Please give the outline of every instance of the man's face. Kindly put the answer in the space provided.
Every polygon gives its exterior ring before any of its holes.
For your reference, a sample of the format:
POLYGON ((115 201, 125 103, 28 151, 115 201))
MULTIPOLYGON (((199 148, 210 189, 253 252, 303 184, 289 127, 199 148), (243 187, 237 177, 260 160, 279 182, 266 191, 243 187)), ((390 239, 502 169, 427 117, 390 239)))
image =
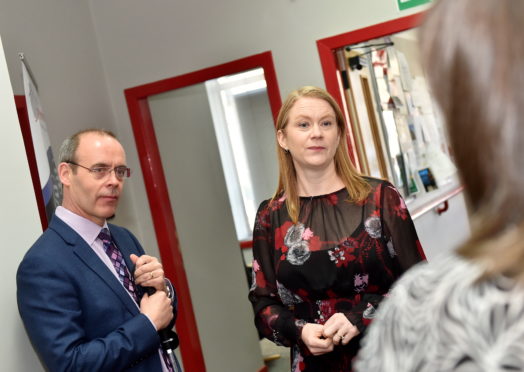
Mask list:
MULTIPOLYGON (((94 222, 101 226, 104 224, 105 220, 115 214, 118 202, 123 186, 124 180, 117 178, 114 171, 99 179, 87 169, 62 162, 59 167, 60 178, 64 186, 64 197, 62 205, 73 212, 94 222)), ((96 133, 86 133, 81 136, 74 160, 78 164, 88 168, 103 167, 108 167, 112 169, 119 166, 126 166, 125 150, 117 140, 109 136, 96 133)))

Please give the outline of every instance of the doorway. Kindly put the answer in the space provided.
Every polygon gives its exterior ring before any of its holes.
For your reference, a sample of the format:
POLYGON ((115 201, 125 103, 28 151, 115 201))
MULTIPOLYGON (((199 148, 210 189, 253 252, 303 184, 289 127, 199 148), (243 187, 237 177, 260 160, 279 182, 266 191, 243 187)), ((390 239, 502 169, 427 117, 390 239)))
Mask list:
MULTIPOLYGON (((185 370, 206 371, 205 364, 212 365, 215 370, 226 370, 219 365, 231 363, 233 357, 236 364, 240 355, 251 355, 253 343, 258 349, 258 339, 252 318, 252 310, 247 300, 247 284, 232 214, 209 102, 204 82, 262 68, 265 81, 271 128, 281 103, 271 53, 266 52, 260 54, 176 77, 128 89, 125 93, 160 252, 167 276, 171 277, 179 294, 179 319, 176 326, 180 336, 180 350, 185 370), (227 356, 225 340, 235 356, 227 356)), ((254 370, 252 361, 246 360, 243 370, 254 370)))

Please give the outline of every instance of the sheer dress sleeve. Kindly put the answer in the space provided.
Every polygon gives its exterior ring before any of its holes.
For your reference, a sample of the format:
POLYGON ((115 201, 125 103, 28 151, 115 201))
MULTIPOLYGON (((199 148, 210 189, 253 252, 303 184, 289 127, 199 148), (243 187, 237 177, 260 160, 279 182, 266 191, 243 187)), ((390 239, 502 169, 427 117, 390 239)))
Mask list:
MULTIPOLYGON (((380 186, 379 194, 376 196, 378 209, 380 216, 382 231, 382 239, 387 250, 384 255, 389 257, 384 263, 384 271, 390 280, 390 287, 406 271, 415 264, 426 259, 418 238, 415 227, 405 203, 403 199, 395 187, 385 180, 380 186)), ((381 301, 389 294, 386 290, 384 294, 364 293, 361 297, 361 301, 345 314, 353 325, 357 327, 361 333, 365 332, 366 328, 370 324, 381 301)), ((381 275, 376 272, 371 275, 381 275)))
POLYGON ((265 200, 259 207, 256 218, 253 233, 253 283, 250 289, 249 298, 253 305, 255 316, 255 323, 260 334, 279 345, 290 346, 299 342, 302 328, 305 322, 295 318, 289 308, 284 305, 279 295, 277 286, 273 236, 270 219, 271 202, 265 200))
POLYGON ((397 280, 407 269, 417 263, 426 259, 418 238, 415 227, 405 203, 403 199, 395 187, 388 182, 384 182, 382 186, 381 195, 381 211, 383 232, 388 250, 393 259, 393 269, 397 280))

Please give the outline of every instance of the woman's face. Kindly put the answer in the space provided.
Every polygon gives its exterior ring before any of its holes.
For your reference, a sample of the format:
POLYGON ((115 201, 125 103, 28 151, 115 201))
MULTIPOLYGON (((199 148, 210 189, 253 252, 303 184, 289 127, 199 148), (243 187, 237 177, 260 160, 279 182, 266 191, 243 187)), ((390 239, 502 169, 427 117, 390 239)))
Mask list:
POLYGON ((310 97, 300 97, 291 108, 289 112, 288 122, 285 128, 277 132, 277 138, 280 145, 283 149, 289 150, 294 162, 295 168, 303 170, 309 169, 313 169, 317 170, 326 168, 332 164, 334 160, 334 156, 340 140, 339 130, 336 121, 335 112, 329 103, 322 99, 310 97))

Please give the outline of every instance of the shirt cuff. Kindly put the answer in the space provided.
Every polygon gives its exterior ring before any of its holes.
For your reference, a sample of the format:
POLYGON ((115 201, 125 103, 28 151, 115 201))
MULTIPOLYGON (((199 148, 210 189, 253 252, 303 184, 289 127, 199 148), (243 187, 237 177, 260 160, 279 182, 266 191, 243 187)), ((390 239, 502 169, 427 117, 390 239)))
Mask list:
POLYGON ((148 319, 155 330, 155 331, 159 331, 158 330, 152 321, 149 317, 149 316, 144 313, 140 313, 143 315, 148 319))

